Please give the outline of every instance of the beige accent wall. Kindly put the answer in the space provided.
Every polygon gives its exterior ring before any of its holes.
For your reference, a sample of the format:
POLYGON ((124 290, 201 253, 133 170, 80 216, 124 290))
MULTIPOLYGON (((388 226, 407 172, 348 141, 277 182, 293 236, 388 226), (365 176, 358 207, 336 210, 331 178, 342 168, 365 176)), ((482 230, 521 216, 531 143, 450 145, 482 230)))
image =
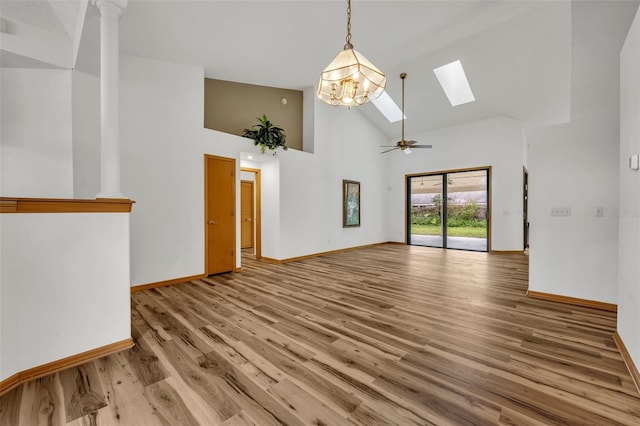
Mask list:
POLYGON ((244 129, 250 127, 258 122, 258 118, 265 114, 272 123, 284 129, 286 136, 286 144, 289 149, 303 150, 303 91, 267 87, 206 78, 205 82, 204 113, 204 127, 236 135, 242 135, 244 129), (287 100, 285 106, 282 101, 283 97, 287 100))

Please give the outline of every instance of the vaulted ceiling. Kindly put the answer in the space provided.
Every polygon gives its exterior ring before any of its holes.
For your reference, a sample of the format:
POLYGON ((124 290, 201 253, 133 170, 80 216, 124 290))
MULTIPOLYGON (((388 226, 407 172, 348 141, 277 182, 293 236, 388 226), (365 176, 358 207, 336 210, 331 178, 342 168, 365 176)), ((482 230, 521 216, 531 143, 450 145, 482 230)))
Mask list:
MULTIPOLYGON (((399 72, 406 72, 406 131, 408 135, 497 115, 511 117, 532 126, 568 121, 570 109, 572 32, 572 3, 565 1, 472 0, 414 1, 380 1, 352 0, 352 44, 388 76, 387 91, 396 102, 401 103, 399 72), (456 107, 450 106, 433 73, 433 68, 461 59, 477 101, 456 107)), ((206 77, 293 89, 306 89, 316 86, 320 72, 343 47, 346 33, 346 0, 234 1, 130 0, 120 21, 121 53, 129 55, 204 67, 206 77)), ((48 33, 68 40, 72 47, 70 67, 89 70, 96 67, 99 44, 97 9, 85 0, 69 1, 2 0, 0 12, 8 24, 8 34, 3 34, 2 66, 34 66, 34 61, 46 64, 47 60, 4 48, 12 27, 38 28, 42 37, 48 33), (80 32, 75 25, 73 12, 85 18, 80 32)), ((400 123, 390 124, 371 104, 355 109, 391 138, 400 135, 400 123)), ((611 7, 628 2, 609 1, 611 7)), ((65 68, 63 60, 53 65, 65 68)))

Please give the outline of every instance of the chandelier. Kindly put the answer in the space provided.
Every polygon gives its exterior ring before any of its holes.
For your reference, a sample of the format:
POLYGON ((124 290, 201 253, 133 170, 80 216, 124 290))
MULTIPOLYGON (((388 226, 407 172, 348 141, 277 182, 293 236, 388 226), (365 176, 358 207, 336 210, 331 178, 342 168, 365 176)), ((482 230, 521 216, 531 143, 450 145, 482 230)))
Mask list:
POLYGON ((324 102, 334 106, 340 105, 350 107, 364 104, 370 99, 375 99, 384 91, 386 83, 386 77, 381 71, 361 54, 354 49, 351 43, 351 0, 347 0, 347 30, 346 43, 343 49, 321 74, 317 94, 318 98, 324 102))

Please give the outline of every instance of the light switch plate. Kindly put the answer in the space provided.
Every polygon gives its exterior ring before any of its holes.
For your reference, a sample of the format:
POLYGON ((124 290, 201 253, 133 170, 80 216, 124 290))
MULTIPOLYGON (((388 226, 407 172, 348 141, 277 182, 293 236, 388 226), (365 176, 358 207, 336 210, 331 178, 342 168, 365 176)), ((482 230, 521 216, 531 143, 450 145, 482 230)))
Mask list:
POLYGON ((633 170, 637 170, 640 169, 640 155, 638 154, 634 154, 629 157, 629 169, 633 170))

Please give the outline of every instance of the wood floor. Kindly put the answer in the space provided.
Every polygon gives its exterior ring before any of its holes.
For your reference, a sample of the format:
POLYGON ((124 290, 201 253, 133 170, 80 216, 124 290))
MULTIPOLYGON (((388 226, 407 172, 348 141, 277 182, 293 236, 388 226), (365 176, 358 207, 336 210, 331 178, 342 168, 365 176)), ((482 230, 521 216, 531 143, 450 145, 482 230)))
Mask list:
POLYGON ((588 425, 640 425, 640 398, 611 337, 615 329, 614 313, 526 298, 528 258, 521 255, 494 255, 398 245, 386 245, 281 265, 244 260, 241 273, 219 275, 185 284, 134 293, 131 299, 134 348, 21 386, 0 397, 0 425, 26 425, 349 425, 469 425, 492 424, 524 425, 561 424, 588 425))

